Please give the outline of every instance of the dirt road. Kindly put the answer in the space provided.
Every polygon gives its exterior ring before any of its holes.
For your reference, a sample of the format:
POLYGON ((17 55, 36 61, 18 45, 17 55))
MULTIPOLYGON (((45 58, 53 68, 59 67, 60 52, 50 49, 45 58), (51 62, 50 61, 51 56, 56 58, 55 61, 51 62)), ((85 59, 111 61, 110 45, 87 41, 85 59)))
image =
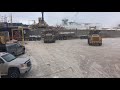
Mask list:
POLYGON ((33 66, 30 72, 26 75, 25 74, 25 78, 117 78, 119 77, 120 79, 120 38, 105 38, 107 39, 103 39, 103 45, 101 46, 90 46, 87 44, 87 40, 76 39, 72 40, 59 40, 54 43, 46 44, 48 43, 43 43, 43 41, 32 41, 26 42, 26 55, 30 55, 30 57, 32 61, 33 66))

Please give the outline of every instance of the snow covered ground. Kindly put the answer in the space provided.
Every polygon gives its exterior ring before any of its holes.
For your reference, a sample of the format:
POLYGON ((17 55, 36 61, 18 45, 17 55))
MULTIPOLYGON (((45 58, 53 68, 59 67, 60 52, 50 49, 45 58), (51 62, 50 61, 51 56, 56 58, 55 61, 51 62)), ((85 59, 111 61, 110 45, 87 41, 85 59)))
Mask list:
POLYGON ((29 55, 31 59, 32 63, 32 68, 30 72, 23 77, 28 78, 120 78, 120 38, 107 38, 103 39, 103 45, 101 46, 90 46, 87 44, 87 40, 83 39, 65 40, 59 40, 55 42, 57 43, 43 43, 43 41, 28 41, 26 45, 26 54, 22 56, 24 56, 29 55))

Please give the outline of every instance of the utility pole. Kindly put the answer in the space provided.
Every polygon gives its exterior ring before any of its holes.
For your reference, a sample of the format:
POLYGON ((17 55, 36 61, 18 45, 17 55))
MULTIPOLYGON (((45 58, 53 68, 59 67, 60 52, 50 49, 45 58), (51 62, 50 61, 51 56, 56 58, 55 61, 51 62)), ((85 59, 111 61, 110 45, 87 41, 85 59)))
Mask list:
POLYGON ((5 14, 4 18, 4 22, 7 22, 7 18, 5 14))
POLYGON ((1 22, 4 22, 4 17, 2 15, 1 20, 1 22))
POLYGON ((21 28, 22 32, 22 43, 24 46, 24 31, 23 27, 21 28))
POLYGON ((10 16, 11 25, 12 27, 12 12, 10 16))

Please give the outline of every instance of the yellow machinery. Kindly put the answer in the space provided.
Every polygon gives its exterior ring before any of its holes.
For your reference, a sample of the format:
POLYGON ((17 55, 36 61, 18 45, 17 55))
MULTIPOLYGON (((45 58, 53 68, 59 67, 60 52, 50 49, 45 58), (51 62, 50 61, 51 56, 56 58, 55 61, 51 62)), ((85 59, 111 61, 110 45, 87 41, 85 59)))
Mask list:
POLYGON ((12 29, 12 39, 15 40, 22 41, 23 46, 24 44, 24 32, 23 27, 19 26, 18 29, 12 29))
POLYGON ((55 43, 56 39, 56 35, 57 31, 49 29, 42 32, 43 33, 44 43, 55 43))
POLYGON ((5 36, 0 36, 0 44, 6 44, 6 40, 5 36))
POLYGON ((88 39, 88 44, 91 45, 97 45, 101 46, 102 44, 102 38, 99 34, 100 31, 98 30, 92 30, 89 32, 88 39))
POLYGON ((9 35, 9 33, 5 31, 1 32, 0 33, 0 44, 6 44, 6 42, 10 40, 9 35))

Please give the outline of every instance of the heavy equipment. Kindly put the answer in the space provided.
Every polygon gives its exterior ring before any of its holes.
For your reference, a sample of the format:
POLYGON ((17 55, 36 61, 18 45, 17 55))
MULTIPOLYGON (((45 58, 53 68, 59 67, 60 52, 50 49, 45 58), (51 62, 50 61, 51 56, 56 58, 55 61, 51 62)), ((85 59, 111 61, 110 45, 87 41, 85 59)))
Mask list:
POLYGON ((97 45, 101 46, 102 44, 102 38, 99 33, 100 33, 100 30, 90 30, 88 37, 88 44, 91 45, 97 45))
POLYGON ((50 33, 51 34, 45 34, 44 41, 44 43, 55 43, 56 39, 55 40, 55 35, 54 35, 50 33))
POLYGON ((4 36, 4 32, 0 32, 0 52, 2 52, 6 51, 6 47, 5 47, 7 40, 8 42, 8 38, 5 34, 4 36))
POLYGON ((7 31, 0 31, 0 44, 6 44, 6 42, 10 40, 9 32, 7 31))
POLYGON ((55 43, 56 39, 56 33, 58 33, 54 30, 46 30, 41 33, 44 35, 42 35, 44 39, 44 43, 55 43))
POLYGON ((0 44, 6 44, 6 41, 5 36, 0 36, 0 44))
POLYGON ((2 35, 0 35, 0 52, 7 52, 17 56, 18 55, 24 54, 25 52, 25 46, 21 45, 17 40, 12 40, 8 41, 7 39, 8 39, 6 36, 2 35))

